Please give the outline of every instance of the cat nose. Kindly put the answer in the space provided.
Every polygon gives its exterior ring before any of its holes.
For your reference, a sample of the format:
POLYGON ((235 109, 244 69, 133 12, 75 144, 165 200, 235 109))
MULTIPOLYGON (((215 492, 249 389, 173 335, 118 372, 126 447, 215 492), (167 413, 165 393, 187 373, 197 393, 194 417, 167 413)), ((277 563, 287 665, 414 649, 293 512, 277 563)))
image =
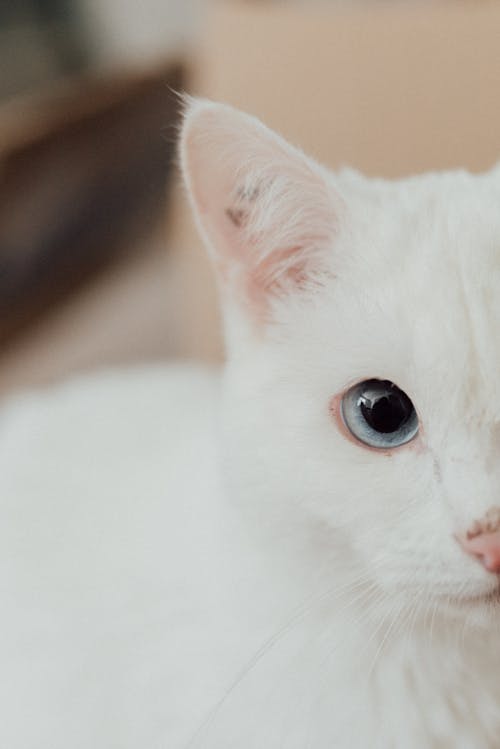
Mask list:
POLYGON ((469 537, 466 536, 459 539, 460 544, 466 553, 477 558, 482 564, 486 570, 492 573, 500 574, 500 530, 493 532, 480 532, 476 535, 469 537))

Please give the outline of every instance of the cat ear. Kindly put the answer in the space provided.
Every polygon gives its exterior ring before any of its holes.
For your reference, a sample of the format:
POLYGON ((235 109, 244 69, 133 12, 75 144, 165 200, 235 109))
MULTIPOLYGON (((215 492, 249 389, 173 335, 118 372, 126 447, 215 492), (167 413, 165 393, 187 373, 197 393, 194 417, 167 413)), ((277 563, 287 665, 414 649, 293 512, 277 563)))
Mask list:
POLYGON ((320 167, 257 120, 228 106, 195 99, 188 101, 181 137, 181 161, 184 177, 197 220, 225 284, 260 315, 266 313, 273 298, 316 286, 328 271, 327 256, 334 240, 339 200, 332 192, 320 167))

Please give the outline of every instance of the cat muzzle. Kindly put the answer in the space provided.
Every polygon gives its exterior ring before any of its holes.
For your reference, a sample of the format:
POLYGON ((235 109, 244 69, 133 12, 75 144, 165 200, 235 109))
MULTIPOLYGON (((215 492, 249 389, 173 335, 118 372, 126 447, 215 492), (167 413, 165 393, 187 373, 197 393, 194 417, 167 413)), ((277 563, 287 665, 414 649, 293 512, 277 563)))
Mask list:
POLYGON ((474 523, 464 536, 459 536, 458 540, 465 552, 472 556, 476 557, 487 571, 496 574, 500 574, 500 507, 494 507, 487 512, 483 519, 474 522, 474 523))

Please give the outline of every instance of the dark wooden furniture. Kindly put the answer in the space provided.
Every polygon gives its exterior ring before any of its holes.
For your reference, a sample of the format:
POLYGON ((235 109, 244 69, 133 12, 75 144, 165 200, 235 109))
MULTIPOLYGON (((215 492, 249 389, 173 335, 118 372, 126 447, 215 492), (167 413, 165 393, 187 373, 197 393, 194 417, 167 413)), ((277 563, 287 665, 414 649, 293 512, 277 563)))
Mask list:
POLYGON ((74 79, 37 95, 12 101, 0 108, 0 346, 5 346, 10 339, 74 289, 129 249, 157 218, 164 206, 167 178, 173 159, 175 128, 180 107, 175 91, 182 87, 182 68, 173 62, 147 74, 74 79))

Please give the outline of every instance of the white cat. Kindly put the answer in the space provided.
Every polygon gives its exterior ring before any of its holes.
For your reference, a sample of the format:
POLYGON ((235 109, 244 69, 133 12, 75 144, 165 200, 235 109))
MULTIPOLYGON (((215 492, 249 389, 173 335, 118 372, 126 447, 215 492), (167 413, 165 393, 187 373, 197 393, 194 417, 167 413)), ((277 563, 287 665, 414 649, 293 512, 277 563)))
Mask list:
POLYGON ((181 136, 181 161, 190 196, 220 278, 228 352, 222 387, 217 373, 177 367, 111 373, 78 380, 42 394, 28 394, 3 406, 0 422, 0 747, 7 749, 457 749, 500 747, 500 340, 500 172, 431 174, 394 182, 366 179, 352 172, 329 173, 253 119, 221 104, 190 101, 181 136))

